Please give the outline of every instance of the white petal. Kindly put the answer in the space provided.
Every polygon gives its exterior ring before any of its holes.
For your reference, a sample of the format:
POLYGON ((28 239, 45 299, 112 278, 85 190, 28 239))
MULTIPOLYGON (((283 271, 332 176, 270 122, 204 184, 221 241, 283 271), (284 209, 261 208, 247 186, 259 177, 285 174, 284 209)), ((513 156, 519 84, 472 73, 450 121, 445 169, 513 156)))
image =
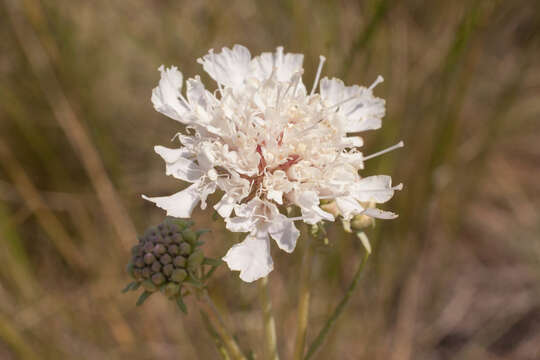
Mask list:
POLYGON ((384 211, 376 208, 369 208, 364 211, 363 215, 366 215, 374 218, 385 219, 394 219, 398 217, 398 215, 394 213, 388 211, 384 211))
POLYGON ((330 79, 325 76, 320 82, 320 92, 321 96, 325 101, 327 106, 333 106, 338 104, 344 100, 344 94, 345 86, 343 82, 339 79, 334 78, 330 79))
POLYGON ((160 112, 169 117, 183 123, 188 123, 186 116, 189 110, 186 104, 180 99, 183 79, 182 73, 174 66, 165 70, 163 65, 158 69, 161 73, 161 78, 157 87, 153 89, 151 99, 156 111, 160 112))
POLYGON ((201 201, 201 209, 205 209, 207 204, 206 201, 208 196, 214 193, 217 187, 217 185, 213 182, 208 182, 203 186, 199 188, 200 197, 201 201))
POLYGON ((341 154, 341 156, 345 158, 349 164, 353 166, 357 169, 363 169, 364 167, 364 157, 362 153, 360 152, 346 152, 341 154))
POLYGON ((352 185, 352 195, 359 201, 364 201, 366 202, 373 201, 377 203, 383 203, 391 199, 395 190, 401 189, 400 185, 392 188, 391 181, 392 181, 390 176, 382 175, 377 175, 364 178, 352 185))
POLYGON ((234 198, 226 194, 221 198, 219 202, 214 205, 214 209, 218 212, 218 214, 224 218, 229 218, 234 208, 235 203, 234 198))
POLYGON ((345 131, 350 132, 359 132, 369 130, 377 129, 381 127, 382 119, 385 114, 385 100, 373 96, 371 90, 362 87, 355 86, 347 88, 345 98, 356 97, 352 100, 348 101, 341 106, 339 112, 343 114, 346 118, 344 126, 345 131))
POLYGON ((242 217, 236 216, 238 217, 228 218, 225 219, 226 223, 226 227, 229 231, 234 232, 251 232, 255 230, 256 226, 256 219, 253 217, 242 217))
POLYGON ((262 81, 267 80, 275 69, 275 73, 278 81, 285 82, 290 81, 294 74, 295 74, 302 70, 303 56, 302 54, 283 53, 283 47, 278 47, 275 53, 263 53, 259 56, 255 57, 251 62, 250 67, 251 74, 258 79, 262 81))
POLYGON ((217 99, 213 95, 213 94, 206 90, 199 76, 197 76, 193 79, 188 79, 186 86, 186 93, 187 99, 192 106, 198 106, 206 110, 208 109, 210 105, 214 105, 218 103, 217 99))
POLYGON ((283 204, 283 192, 278 190, 269 189, 267 193, 267 197, 269 200, 273 200, 279 204, 283 204))
MULTIPOLYGON (((341 80, 333 78, 334 79, 322 78, 320 85, 321 96, 325 101, 328 106, 338 106, 338 113, 344 117, 343 122, 343 127, 346 132, 358 132, 380 128, 382 119, 385 114, 385 101, 372 95, 372 88, 368 88, 356 86, 347 87, 341 80)), ((378 79, 375 84, 380 81, 378 79)))
POLYGON ((210 143, 205 143, 201 146, 200 151, 197 155, 197 161, 201 169, 206 172, 209 170, 214 168, 217 154, 214 146, 210 143))
POLYGON ((189 218, 194 208, 200 200, 200 196, 198 190, 198 184, 196 183, 181 191, 170 196, 158 197, 149 197, 142 195, 143 198, 154 203, 159 207, 166 210, 168 216, 171 216, 181 218, 189 218))
POLYGON ((269 240, 267 234, 263 232, 256 236, 248 235, 243 242, 233 245, 226 254, 223 259, 231 270, 236 271, 240 271, 240 278, 246 282, 252 282, 268 275, 273 269, 273 261, 271 257, 269 240))
POLYGON ((349 197, 339 197, 335 199, 336 206, 338 207, 340 213, 345 220, 350 220, 354 215, 362 213, 364 209, 359 203, 356 199, 349 197))
POLYGON ((234 88, 241 87, 248 73, 251 56, 248 49, 240 45, 233 45, 235 46, 231 49, 224 47, 221 53, 214 54, 212 50, 202 58, 198 58, 197 62, 203 65, 204 70, 217 82, 229 87, 234 88))
POLYGON ((294 202, 301 208, 302 217, 305 222, 309 224, 315 224, 321 221, 321 220, 334 221, 334 216, 331 214, 322 210, 319 206, 320 201, 317 195, 314 191, 305 191, 299 194, 295 192, 294 198, 294 202))
POLYGON ((342 142, 344 147, 359 147, 363 146, 363 140, 361 137, 357 136, 350 136, 342 138, 342 142))
POLYGON ((185 148, 171 149, 160 145, 154 147, 155 152, 159 154, 163 158, 166 163, 166 175, 171 175, 178 179, 190 182, 196 182, 203 174, 198 165, 193 161, 186 158, 187 156, 191 155, 191 152, 185 148))
POLYGON ((285 216, 280 214, 271 221, 268 231, 271 236, 276 242, 278 244, 279 248, 289 253, 290 253, 295 249, 296 243, 300 233, 299 230, 295 227, 294 222, 289 219, 285 216))

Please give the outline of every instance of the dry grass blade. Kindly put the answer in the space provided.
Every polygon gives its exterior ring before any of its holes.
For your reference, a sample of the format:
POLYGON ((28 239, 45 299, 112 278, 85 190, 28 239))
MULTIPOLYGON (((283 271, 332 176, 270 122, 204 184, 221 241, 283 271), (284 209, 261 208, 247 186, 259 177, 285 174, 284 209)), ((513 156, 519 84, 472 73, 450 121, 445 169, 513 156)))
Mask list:
POLYGON ((0 338, 9 344, 15 352, 19 355, 21 359, 30 360, 36 360, 41 358, 32 348, 29 344, 28 339, 23 338, 22 334, 15 327, 10 321, 1 314, 0 315, 0 338))
POLYGON ((27 207, 33 211, 39 223, 48 235, 50 239, 66 261, 71 264, 80 267, 86 267, 86 262, 77 248, 72 242, 71 238, 60 221, 50 210, 34 185, 7 145, 0 139, 0 163, 12 179, 27 207))
POLYGON ((38 37, 27 21, 19 3, 12 0, 4 0, 12 27, 21 47, 25 54, 52 110, 56 119, 65 133, 71 144, 76 150, 95 189, 104 211, 125 247, 128 248, 130 244, 136 237, 136 232, 133 224, 121 202, 120 198, 107 174, 99 154, 69 102, 54 72, 51 62, 38 37))

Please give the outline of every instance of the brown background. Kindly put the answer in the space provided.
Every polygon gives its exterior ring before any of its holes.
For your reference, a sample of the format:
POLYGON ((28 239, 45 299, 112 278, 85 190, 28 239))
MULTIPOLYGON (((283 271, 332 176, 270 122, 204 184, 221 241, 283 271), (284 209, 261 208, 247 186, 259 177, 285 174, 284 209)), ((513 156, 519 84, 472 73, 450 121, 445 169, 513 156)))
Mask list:
MULTIPOLYGON (((183 185, 165 176, 162 162, 152 151, 153 144, 166 144, 180 128, 177 123, 153 111, 149 92, 157 84, 159 64, 178 65, 188 78, 203 71, 194 60, 213 48, 243 43, 255 54, 284 44, 286 51, 305 53, 305 84, 311 84, 320 53, 328 59, 323 75, 341 77, 349 84, 371 84, 379 73, 386 79, 375 91, 388 102, 382 129, 365 135, 367 155, 404 139, 406 148, 368 162, 364 175, 386 173, 406 186, 385 208, 400 213, 398 220, 381 222, 367 232, 375 249, 356 295, 317 359, 540 359, 540 54, 539 50, 540 8, 538 1, 329 1, 217 1, 1 0, 0 5, 0 359, 211 359, 219 357, 201 324, 194 299, 188 299, 189 316, 182 316, 173 305, 156 295, 141 308, 135 308, 136 294, 119 294, 128 279, 124 271, 135 233, 161 221, 163 213, 139 197, 141 193, 153 195, 172 193, 183 185)), ((318 251, 313 270, 313 303, 308 341, 312 339, 350 280, 363 251, 358 241, 335 226, 330 228, 330 245, 318 251)), ((260 312, 255 286, 244 284, 223 266, 210 281, 210 290, 220 308, 231 311, 226 319, 244 348, 260 353, 260 312)), ((290 256, 276 252, 271 282, 282 359, 293 350, 299 251, 290 256)), ((209 212, 195 211, 196 226, 213 228, 206 238, 206 252, 219 258, 237 238, 225 232, 222 221, 211 221, 209 212)))

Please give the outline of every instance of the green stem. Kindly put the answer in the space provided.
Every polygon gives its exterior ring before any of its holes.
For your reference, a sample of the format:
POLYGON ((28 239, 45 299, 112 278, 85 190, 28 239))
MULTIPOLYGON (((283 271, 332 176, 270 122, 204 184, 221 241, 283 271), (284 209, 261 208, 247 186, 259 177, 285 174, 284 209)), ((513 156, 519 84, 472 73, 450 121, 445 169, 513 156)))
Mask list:
POLYGON ((308 323, 311 289, 310 279, 311 275, 312 261, 314 252, 314 248, 308 231, 304 231, 305 237, 305 247, 300 276, 299 287, 300 287, 299 296, 297 326, 297 331, 295 345, 293 355, 293 360, 302 360, 304 353, 306 336, 308 323))
POLYGON ((265 277, 258 281, 259 294, 262 308, 265 339, 264 346, 264 354, 266 359, 271 360, 279 360, 279 356, 277 348, 276 335, 275 323, 272 311, 272 305, 269 294, 268 283, 268 279, 269 278, 265 277))
POLYGON ((236 360, 246 360, 246 358, 242 352, 239 346, 227 329, 225 325, 222 317, 219 311, 211 299, 206 292, 204 292, 202 298, 208 307, 210 311, 208 312, 211 316, 213 321, 212 321, 216 331, 222 339, 224 344, 227 351, 230 355, 231 359, 236 360))
POLYGON ((361 262, 346 292, 341 300, 315 339, 309 347, 307 354, 304 359, 305 360, 310 359, 315 353, 320 346, 321 346, 329 332, 339 317, 342 313, 345 307, 349 301, 361 277, 364 268, 368 258, 370 254, 366 253, 361 262))
POLYGON ((200 310, 200 314, 206 329, 210 335, 211 335, 215 342, 217 349, 223 360, 230 360, 230 357, 224 345, 224 342, 215 327, 210 320, 208 314, 204 310, 200 310))

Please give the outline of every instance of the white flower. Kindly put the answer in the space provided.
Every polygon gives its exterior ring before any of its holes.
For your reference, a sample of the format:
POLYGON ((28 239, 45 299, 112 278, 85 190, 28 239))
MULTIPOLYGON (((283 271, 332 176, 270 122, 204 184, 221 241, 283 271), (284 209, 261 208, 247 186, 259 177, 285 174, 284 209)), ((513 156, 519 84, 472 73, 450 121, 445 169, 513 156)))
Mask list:
POLYGON ((370 207, 363 208, 362 204, 387 202, 402 185, 392 186, 390 177, 381 175, 362 178, 358 173, 364 166, 364 161, 403 145, 398 145, 366 157, 357 149, 363 145, 361 136, 349 134, 380 128, 385 111, 385 101, 373 95, 373 88, 383 80, 380 76, 370 87, 346 86, 341 80, 324 78, 320 81, 320 94, 315 93, 325 58, 321 58, 313 88, 308 93, 302 81, 303 55, 286 53, 279 46, 275 53, 265 53, 253 58, 246 47, 235 45, 232 49, 224 48, 219 54, 211 50, 198 61, 217 84, 216 92, 207 91, 198 76, 186 81, 186 93, 182 95, 183 77, 176 67, 160 68, 161 80, 152 93, 152 102, 156 110, 185 125, 189 135, 177 134, 182 147, 174 149, 156 145, 155 150, 166 162, 166 174, 193 184, 172 196, 146 198, 165 210, 169 216, 189 217, 198 202, 205 209, 207 197, 218 189, 223 192, 222 199, 213 206, 225 220, 228 231, 249 233, 244 241, 233 246, 224 258, 231 270, 240 271, 241 280, 250 282, 265 276, 274 268, 270 252, 270 237, 283 250, 290 253, 294 250, 299 233, 293 221, 303 221, 309 224, 335 220, 335 215, 320 209, 321 200, 333 200, 340 216, 346 221, 359 214, 377 218, 390 219, 398 215, 370 207), (301 211, 301 217, 289 218, 281 210, 287 206, 297 206, 301 211))

